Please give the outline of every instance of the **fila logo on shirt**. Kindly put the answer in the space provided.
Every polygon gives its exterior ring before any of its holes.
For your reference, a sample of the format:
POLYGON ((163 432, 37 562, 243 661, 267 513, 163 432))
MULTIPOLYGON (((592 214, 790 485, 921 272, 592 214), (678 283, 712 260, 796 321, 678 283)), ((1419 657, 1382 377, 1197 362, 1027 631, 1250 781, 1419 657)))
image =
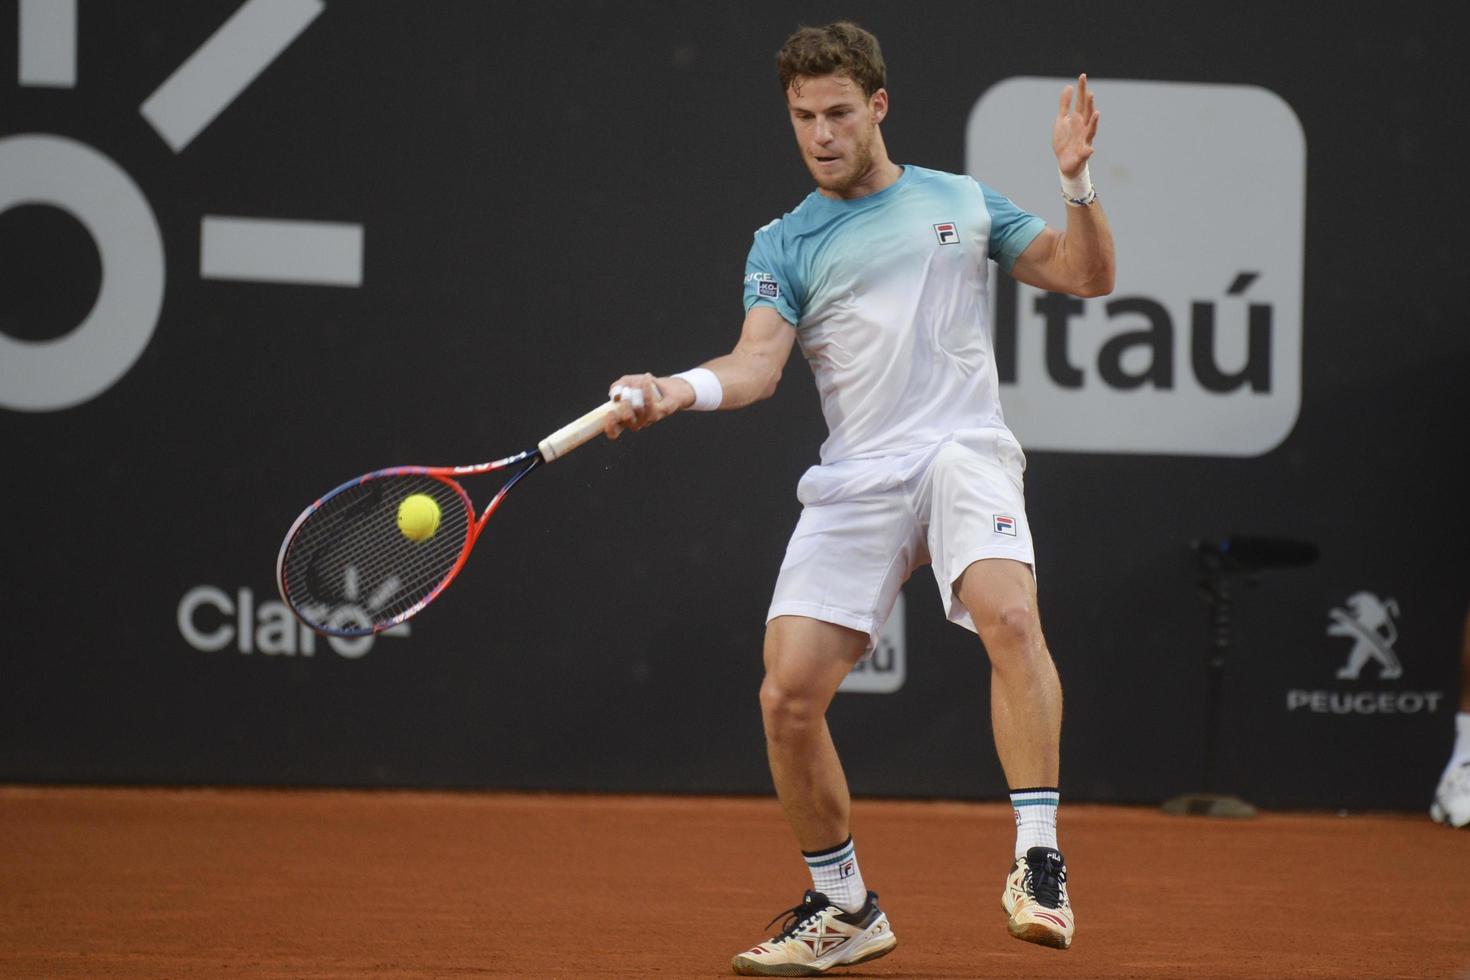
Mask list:
POLYGON ((1014 537, 1017 535, 1016 522, 1013 517, 1004 515, 994 515, 994 529, 995 533, 1006 535, 1014 537))
POLYGON ((956 225, 952 222, 944 222, 932 225, 938 239, 940 245, 958 244, 960 240, 956 225))

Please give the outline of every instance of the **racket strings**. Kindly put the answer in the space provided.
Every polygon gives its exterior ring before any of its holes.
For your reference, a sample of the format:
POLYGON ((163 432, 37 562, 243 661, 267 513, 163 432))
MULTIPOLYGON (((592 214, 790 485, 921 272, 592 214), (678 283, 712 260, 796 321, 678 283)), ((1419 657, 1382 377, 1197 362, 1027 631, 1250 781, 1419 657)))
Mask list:
POLYGON ((311 625, 336 633, 365 633, 394 624, 431 596, 454 569, 465 549, 473 514, 467 499, 454 483, 422 474, 391 474, 367 479, 324 499, 300 525, 286 549, 282 568, 283 591, 296 612, 311 625), (419 494, 432 498, 440 512, 438 527, 423 540, 411 540, 398 526, 399 507, 406 498, 419 494))

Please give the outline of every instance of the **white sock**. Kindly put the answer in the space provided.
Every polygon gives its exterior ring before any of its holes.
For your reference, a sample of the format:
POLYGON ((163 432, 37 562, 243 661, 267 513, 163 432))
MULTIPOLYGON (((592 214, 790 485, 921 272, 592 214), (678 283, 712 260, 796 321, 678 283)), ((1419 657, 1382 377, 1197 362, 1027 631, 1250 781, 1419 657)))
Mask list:
POLYGON ((1042 846, 1058 850, 1056 828, 1059 793, 1055 787, 1035 787, 1009 791, 1017 827, 1015 854, 1016 859, 1022 858, 1031 847, 1042 846))
POLYGON ((848 912, 855 912, 866 904, 867 892, 858 864, 853 841, 850 837, 839 846, 818 852, 802 852, 812 877, 814 891, 824 894, 830 902, 848 912))
POLYGON ((1470 758, 1470 712, 1463 711, 1456 714, 1456 739, 1454 748, 1452 752, 1452 758, 1457 759, 1470 758))

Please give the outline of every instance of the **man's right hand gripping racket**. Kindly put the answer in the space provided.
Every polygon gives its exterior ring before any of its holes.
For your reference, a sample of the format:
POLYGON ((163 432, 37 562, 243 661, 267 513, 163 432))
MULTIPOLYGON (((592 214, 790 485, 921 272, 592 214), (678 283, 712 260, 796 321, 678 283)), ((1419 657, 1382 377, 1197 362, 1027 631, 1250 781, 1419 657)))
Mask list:
POLYGON ((537 447, 492 462, 450 467, 399 466, 366 473, 324 494, 295 520, 285 537, 277 560, 277 579, 282 598, 295 615, 315 631, 332 636, 353 637, 380 632, 407 620, 433 601, 457 576, 489 518, 514 485, 541 463, 554 461, 602 432, 606 419, 617 411, 611 400, 541 440, 537 447), (472 500, 456 478, 515 468, 477 520, 472 500))

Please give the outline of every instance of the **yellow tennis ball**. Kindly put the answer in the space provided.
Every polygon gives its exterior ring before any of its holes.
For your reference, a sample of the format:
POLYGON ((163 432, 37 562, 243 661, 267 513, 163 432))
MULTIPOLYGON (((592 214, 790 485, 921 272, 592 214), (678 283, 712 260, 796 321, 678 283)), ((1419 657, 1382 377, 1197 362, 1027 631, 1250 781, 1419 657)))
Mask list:
POLYGON ((403 535, 413 541, 421 542, 436 534, 441 518, 441 509, 433 498, 424 494, 412 494, 401 501, 397 515, 397 525, 403 535))

